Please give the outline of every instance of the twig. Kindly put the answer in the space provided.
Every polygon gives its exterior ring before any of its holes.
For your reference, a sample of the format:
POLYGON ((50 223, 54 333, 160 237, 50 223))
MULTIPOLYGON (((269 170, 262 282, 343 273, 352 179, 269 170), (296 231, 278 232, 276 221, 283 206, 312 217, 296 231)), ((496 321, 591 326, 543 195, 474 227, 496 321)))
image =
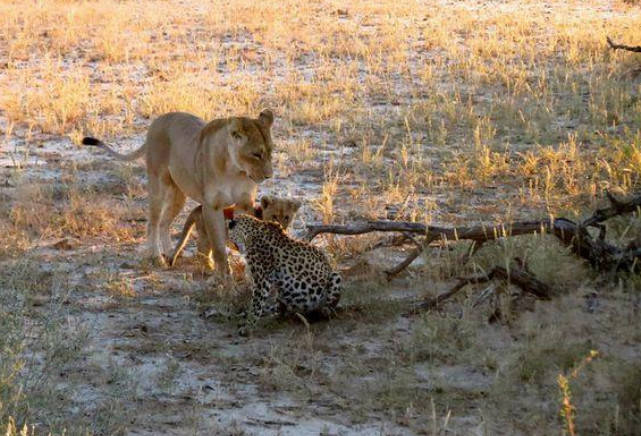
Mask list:
POLYGON ((277 426, 295 426, 296 424, 295 422, 283 420, 271 419, 266 419, 260 418, 250 417, 244 422, 250 425, 254 425, 277 426))
POLYGON ((412 234, 408 233, 404 233, 403 235, 406 239, 410 241, 418 248, 422 249, 424 248, 424 244, 412 236, 412 234))
POLYGON ((641 46, 630 46, 622 44, 617 44, 612 41, 610 37, 606 37, 607 42, 610 47, 614 50, 620 49, 623 50, 633 52, 641 52, 641 46))
MULTIPOLYGON (((406 268, 419 256, 420 256, 425 249, 436 237, 431 237, 428 242, 424 242, 421 246, 413 237, 412 240, 418 247, 410 253, 403 261, 396 266, 385 271, 388 280, 390 280, 406 268)), ((485 241, 473 241, 470 248, 462 257, 459 262, 461 264, 466 264, 477 251, 481 248, 485 241)))
POLYGON ((426 310, 437 308, 444 301, 452 297, 469 284, 478 284, 487 282, 492 280, 492 271, 490 274, 483 276, 478 276, 466 278, 461 278, 457 284, 450 290, 441 294, 436 297, 417 304, 413 307, 413 311, 426 310))
POLYGON ((425 238, 422 243, 419 242, 407 234, 406 236, 410 237, 417 247, 400 263, 394 267, 385 271, 388 280, 391 280, 394 276, 398 274, 413 262, 417 258, 422 254, 425 249, 436 237, 434 234, 425 238))
POLYGON ((494 267, 487 275, 476 276, 467 278, 462 278, 452 289, 433 298, 419 303, 413 307, 413 311, 427 310, 436 308, 444 301, 452 297, 469 284, 477 284, 487 282, 496 279, 504 280, 517 286, 525 292, 529 293, 542 300, 550 300, 552 293, 551 288, 546 284, 536 279, 533 275, 518 267, 513 265, 508 272, 506 268, 499 266, 494 267))
POLYGON ((421 246, 420 248, 416 248, 400 263, 396 266, 385 271, 388 281, 393 277, 399 273, 412 263, 414 260, 420 256, 424 249, 421 246))
POLYGON ((478 307, 481 304, 491 296, 495 292, 495 288, 492 286, 490 286, 483 291, 481 293, 475 301, 472 306, 474 308, 478 307))

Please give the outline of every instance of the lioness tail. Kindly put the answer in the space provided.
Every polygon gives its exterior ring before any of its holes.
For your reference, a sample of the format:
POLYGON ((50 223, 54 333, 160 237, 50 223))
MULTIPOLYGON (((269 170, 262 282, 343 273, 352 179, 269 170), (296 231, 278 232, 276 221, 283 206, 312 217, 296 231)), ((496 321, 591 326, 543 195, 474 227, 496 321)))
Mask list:
POLYGON ((96 146, 101 148, 107 152, 111 156, 117 159, 125 161, 132 161, 139 158, 143 156, 146 150, 146 144, 144 144, 139 148, 131 153, 127 154, 122 154, 115 151, 108 145, 102 141, 96 138, 92 137, 84 137, 82 141, 82 145, 96 146))

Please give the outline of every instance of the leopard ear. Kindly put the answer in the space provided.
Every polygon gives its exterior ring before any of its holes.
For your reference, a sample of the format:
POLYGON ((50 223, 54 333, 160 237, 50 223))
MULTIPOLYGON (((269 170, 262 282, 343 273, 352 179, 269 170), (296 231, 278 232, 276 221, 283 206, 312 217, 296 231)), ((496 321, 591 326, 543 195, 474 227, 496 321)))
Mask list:
POLYGON ((262 196, 260 200, 260 203, 264 211, 267 208, 272 201, 271 197, 266 195, 264 196, 262 196))
POLYGON ((258 121, 263 125, 268 128, 272 126, 274 118, 274 116, 271 110, 269 109, 265 109, 259 114, 258 121))

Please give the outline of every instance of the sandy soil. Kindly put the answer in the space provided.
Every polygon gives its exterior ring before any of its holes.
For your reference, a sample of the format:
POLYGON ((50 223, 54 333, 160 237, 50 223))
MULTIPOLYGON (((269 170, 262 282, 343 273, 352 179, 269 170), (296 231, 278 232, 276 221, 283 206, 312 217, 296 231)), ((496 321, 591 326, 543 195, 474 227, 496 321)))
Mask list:
MULTIPOLYGON (((350 402, 359 400, 334 392, 313 377, 305 381, 307 366, 316 366, 329 376, 339 362, 359 348, 373 361, 391 335, 409 335, 409 319, 397 316, 386 317, 378 328, 388 333, 379 339, 368 336, 369 330, 356 322, 360 315, 350 313, 349 308, 334 321, 312 324, 313 339, 322 346, 321 351, 311 347, 312 360, 303 355, 294 370, 302 375, 291 374, 293 385, 302 384, 291 391, 283 379, 284 389, 264 380, 272 375, 270 366, 287 367, 286 359, 271 360, 275 349, 286 356, 296 351, 287 349, 310 335, 303 324, 290 320, 260 329, 249 339, 237 337, 234 323, 221 319, 203 317, 203 295, 211 297, 215 279, 207 274, 190 257, 195 253, 193 241, 174 270, 153 269, 144 263, 144 197, 134 199, 135 208, 125 225, 132 226, 137 239, 133 243, 65 238, 44 239, 29 255, 34 262, 32 273, 64 277, 65 283, 52 294, 34 296, 34 309, 46 312, 53 303, 61 301, 68 328, 86 335, 80 357, 62 370, 56 388, 70 395, 69 407, 64 413, 94 422, 104 413, 104 402, 115 401, 127 419, 114 427, 126 430, 127 434, 266 434, 292 435, 414 434, 406 425, 399 425, 386 410, 368 410, 364 416, 355 417, 350 402), (100 283, 106 279, 125 281, 132 291, 129 296, 116 295, 100 283), (336 336, 334 324, 347 334, 336 336)), ((0 162, 4 179, 3 194, 12 197, 16 190, 13 181, 17 170, 22 184, 60 184, 70 165, 75 167, 75 182, 87 187, 103 188, 120 182, 112 170, 122 164, 105 157, 95 150, 79 148, 66 141, 46 141, 26 157, 18 146, 3 153, 0 162)), ((294 175, 269 181, 260 190, 301 197, 318 196, 323 175, 317 171, 302 171, 294 175)), ((466 374, 466 368, 424 368, 420 374, 427 385, 435 370, 441 379, 457 384, 460 376, 474 379, 473 390, 489 384, 487 375, 466 374)), ((381 267, 401 254, 377 249, 365 260, 369 268, 381 267)), ((450 425, 471 432, 480 432, 481 417, 450 418, 450 425)), ((309 204, 303 206, 291 233, 301 232, 305 222, 315 220, 312 209, 309 204)), ((128 183, 144 185, 143 166, 134 163, 135 180, 128 183)), ((173 227, 176 234, 189 209, 188 205, 173 227)), ((135 147, 140 138, 135 138, 122 149, 135 147)), ((402 300, 417 295, 404 290, 402 300)), ((237 254, 232 254, 235 262, 241 262, 237 254)), ((354 380, 356 392, 360 381, 354 380)))

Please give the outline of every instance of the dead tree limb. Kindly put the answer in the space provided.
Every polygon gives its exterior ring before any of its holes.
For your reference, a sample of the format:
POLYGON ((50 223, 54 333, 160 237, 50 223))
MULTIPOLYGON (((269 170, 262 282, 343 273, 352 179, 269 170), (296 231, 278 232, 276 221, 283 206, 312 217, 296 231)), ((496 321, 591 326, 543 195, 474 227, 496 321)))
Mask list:
POLYGON ((606 37, 607 42, 610 47, 614 50, 620 49, 623 50, 633 52, 641 52, 641 46, 630 46, 622 44, 617 44, 612 41, 610 37, 606 37))
POLYGON ((456 228, 435 226, 427 226, 421 223, 383 220, 358 222, 341 225, 307 225, 307 232, 303 238, 309 241, 319 234, 328 233, 346 235, 356 235, 374 232, 399 232, 421 234, 428 236, 434 235, 433 241, 440 237, 449 241, 462 240, 471 240, 479 242, 483 242, 504 237, 531 233, 543 230, 550 227, 550 220, 545 220, 516 222, 511 224, 505 224, 487 226, 483 225, 468 227, 460 227, 456 228))
MULTIPOLYGON (((498 225, 482 225, 467 227, 450 227, 428 226, 424 224, 412 222, 378 221, 370 221, 338 225, 309 225, 306 239, 310 240, 320 233, 330 233, 346 235, 355 235, 373 232, 397 232, 419 234, 426 236, 423 243, 425 247, 439 238, 448 241, 469 240, 481 243, 510 236, 538 233, 549 233, 557 237, 560 242, 571 249, 573 253, 589 262, 592 267, 600 271, 623 270, 641 270, 641 254, 637 248, 621 249, 605 241, 605 228, 601 226, 602 222, 616 216, 637 211, 641 206, 641 195, 627 201, 619 201, 609 194, 611 207, 596 210, 590 218, 578 224, 565 218, 552 218, 533 221, 522 221, 498 225), (587 230, 587 226, 600 228, 600 234, 597 239, 593 238, 587 230)), ((387 271, 389 276, 395 275, 406 267, 421 254, 423 248, 415 248, 402 263, 387 271)))
MULTIPOLYGON (((430 243, 438 236, 434 234, 430 237, 425 239, 425 243, 421 244, 413 238, 413 241, 416 246, 404 260, 392 268, 385 270, 386 275, 388 280, 390 280, 411 264, 415 259, 419 257, 430 243)), ((472 245, 468 251, 463 255, 460 261, 461 265, 467 263, 471 258, 483 245, 485 241, 472 241, 472 245)))
POLYGON ((310 241, 319 234, 324 233, 329 233, 345 235, 356 235, 378 231, 383 232, 395 232, 414 233, 425 234, 426 226, 420 223, 406 222, 400 222, 383 220, 381 221, 368 221, 353 223, 346 225, 308 225, 306 234, 303 239, 310 241))
MULTIPOLYGON (((332 233, 342 235, 356 235, 372 232, 408 232, 425 234, 430 242, 436 240, 439 236, 445 240, 454 241, 465 239, 479 242, 484 242, 500 239, 505 237, 547 232, 553 234, 565 245, 570 247, 574 253, 588 260, 590 264, 601 269, 609 269, 623 258, 617 248, 603 241, 595 241, 585 229, 574 222, 564 218, 558 218, 535 221, 520 221, 505 225, 461 227, 445 227, 429 226, 419 223, 384 221, 370 221, 340 225, 313 225, 307 226, 308 230, 307 238, 310 239, 321 233, 332 233)), ((393 275, 404 268, 421 254, 421 250, 415 249, 402 263, 387 272, 393 275)))
POLYGON ((495 279, 504 280, 517 286, 525 292, 533 295, 537 298, 543 300, 547 300, 551 299, 552 291, 548 285, 538 280, 531 274, 517 266, 512 266, 509 271, 505 268, 500 266, 496 266, 486 275, 463 278, 450 290, 441 294, 434 298, 416 304, 413 308, 413 312, 438 308, 441 303, 455 295, 466 286, 470 284, 477 284, 487 282, 495 279))
POLYGON ((598 209, 594 212, 592 216, 582 222, 583 227, 595 226, 595 224, 599 224, 613 217, 634 212, 641 208, 641 196, 635 197, 628 201, 622 201, 614 197, 610 192, 605 192, 610 202, 610 207, 598 209))
POLYGON ((412 312, 434 309, 439 307, 441 303, 455 295, 469 284, 478 284, 487 282, 492 280, 493 271, 488 275, 465 278, 461 278, 453 288, 448 291, 438 295, 437 297, 418 303, 412 308, 412 312))
POLYGON ((417 258, 422 254, 425 249, 436 237, 435 235, 425 237, 423 242, 418 241, 412 237, 412 241, 415 243, 415 247, 405 259, 396 266, 385 271, 388 281, 395 276, 407 267, 417 258))
POLYGON ((394 267, 387 270, 385 270, 388 280, 390 279, 399 273, 412 263, 415 259, 419 257, 424 250, 424 247, 418 248, 413 249, 412 251, 404 260, 394 267))
POLYGON ((424 243, 416 239, 412 234, 408 233, 404 233, 405 239, 410 241, 418 248, 423 249, 424 247, 424 243))
POLYGON ((493 278, 503 279, 517 286, 527 293, 531 294, 541 300, 550 300, 552 296, 552 291, 550 287, 523 269, 512 265, 509 271, 506 268, 497 266, 493 269, 494 274, 493 278))

